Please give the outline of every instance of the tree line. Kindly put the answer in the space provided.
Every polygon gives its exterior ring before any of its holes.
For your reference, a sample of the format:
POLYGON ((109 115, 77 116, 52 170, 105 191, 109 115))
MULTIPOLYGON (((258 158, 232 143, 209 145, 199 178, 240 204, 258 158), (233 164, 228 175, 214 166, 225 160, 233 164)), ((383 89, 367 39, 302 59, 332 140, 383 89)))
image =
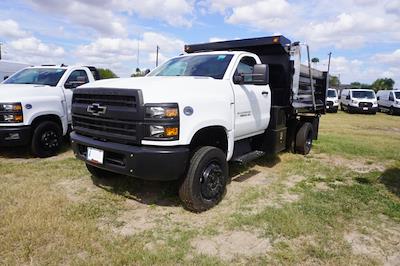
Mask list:
MULTIPOLYGON (((391 90, 394 88, 395 82, 392 78, 378 78, 372 83, 371 84, 358 82, 359 81, 351 82, 350 85, 353 88, 362 88, 373 89, 374 91, 385 90, 391 90)), ((330 86, 333 87, 339 87, 340 83, 340 80, 338 76, 331 76, 330 79, 330 86)))

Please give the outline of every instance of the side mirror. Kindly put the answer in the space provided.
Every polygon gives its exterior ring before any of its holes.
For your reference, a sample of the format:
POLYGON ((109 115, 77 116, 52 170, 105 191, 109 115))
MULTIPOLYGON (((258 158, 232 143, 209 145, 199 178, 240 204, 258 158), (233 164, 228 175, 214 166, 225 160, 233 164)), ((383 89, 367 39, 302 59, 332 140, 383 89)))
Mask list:
POLYGON ((9 79, 7 78, 10 76, 4 76, 4 79, 3 80, 9 79))
POLYGON ((378 95, 377 100, 380 100, 380 96, 379 97, 378 95))
POLYGON ((238 75, 234 75, 233 80, 234 84, 244 84, 244 76, 241 74, 236 74, 238 75))
POLYGON ((258 65, 254 65, 253 74, 253 84, 256 85, 265 85, 269 84, 269 66, 266 64, 256 64, 258 65))
POLYGON ((341 99, 341 95, 339 95, 338 97, 339 101, 341 99))
POLYGON ((146 69, 144 72, 144 75, 146 75, 150 73, 151 72, 150 69, 146 69))
POLYGON ((350 100, 350 95, 348 95, 347 97, 346 95, 346 100, 350 100))

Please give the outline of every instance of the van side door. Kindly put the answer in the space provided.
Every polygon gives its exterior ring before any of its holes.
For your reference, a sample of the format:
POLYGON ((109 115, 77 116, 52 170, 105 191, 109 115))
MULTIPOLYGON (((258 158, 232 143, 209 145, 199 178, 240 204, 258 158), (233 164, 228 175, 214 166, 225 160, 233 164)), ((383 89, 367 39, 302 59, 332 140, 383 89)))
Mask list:
POLYGON ((249 55, 245 55, 240 57, 230 82, 234 92, 235 110, 235 119, 234 123, 235 129, 235 139, 241 139, 263 133, 267 127, 270 119, 271 95, 269 85, 256 85, 252 83, 253 77, 250 75, 253 73, 254 65, 256 65, 259 59, 249 55), (242 75, 245 82, 239 83, 235 81, 235 76, 239 75, 242 75))

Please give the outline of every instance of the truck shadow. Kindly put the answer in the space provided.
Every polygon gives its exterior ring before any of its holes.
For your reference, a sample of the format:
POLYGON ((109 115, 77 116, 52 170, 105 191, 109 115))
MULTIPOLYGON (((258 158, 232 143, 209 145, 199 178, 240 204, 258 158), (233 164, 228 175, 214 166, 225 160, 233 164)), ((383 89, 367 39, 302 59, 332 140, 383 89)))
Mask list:
POLYGON ((383 172, 380 178, 380 182, 385 185, 388 190, 399 197, 400 197, 400 168, 389 168, 383 172))
MULTIPOLYGON (((32 159, 36 158, 30 153, 30 151, 29 147, 25 146, 20 146, 18 147, 4 147, 0 148, 0 158, 11 159, 32 159)), ((68 140, 64 140, 60 151, 58 155, 62 154, 70 150, 71 148, 70 142, 68 140)))
MULTIPOLYGON (((182 206, 178 195, 178 190, 180 181, 146 181, 127 176, 118 176, 106 178, 100 178, 93 176, 91 176, 93 184, 102 189, 122 196, 129 200, 133 200, 142 204, 173 207, 182 206)), ((255 165, 271 168, 280 162, 280 158, 277 156, 266 156, 246 165, 239 165, 232 163, 229 165, 230 173, 230 178, 229 183, 232 181, 239 182, 243 182, 249 179, 253 176, 259 173, 259 171, 252 169, 255 165)))

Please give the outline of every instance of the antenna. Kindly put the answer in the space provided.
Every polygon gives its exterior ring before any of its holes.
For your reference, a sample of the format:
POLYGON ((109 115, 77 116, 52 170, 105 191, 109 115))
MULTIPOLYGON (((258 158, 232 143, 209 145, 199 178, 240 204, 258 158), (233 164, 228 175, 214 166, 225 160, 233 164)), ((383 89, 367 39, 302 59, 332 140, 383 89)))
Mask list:
POLYGON ((141 69, 139 67, 140 60, 139 62, 140 52, 140 33, 138 37, 137 50, 137 69, 141 69))

